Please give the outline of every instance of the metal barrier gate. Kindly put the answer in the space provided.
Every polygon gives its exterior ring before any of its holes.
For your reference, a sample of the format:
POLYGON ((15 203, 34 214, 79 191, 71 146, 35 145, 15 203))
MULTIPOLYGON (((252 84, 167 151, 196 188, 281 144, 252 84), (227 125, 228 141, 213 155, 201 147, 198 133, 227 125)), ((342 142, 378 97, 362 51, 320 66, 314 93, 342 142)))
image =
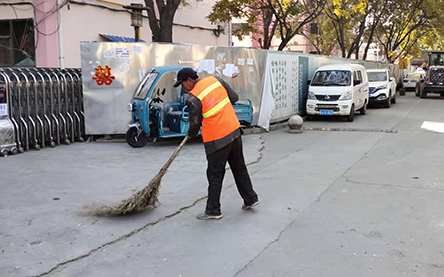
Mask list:
POLYGON ((0 155, 14 154, 32 149, 38 150, 44 147, 54 147, 61 144, 69 144, 76 141, 85 141, 85 124, 84 120, 81 69, 35 68, 0 68, 0 90, 4 91, 6 103, 0 104, 6 112, 0 113, 0 155))

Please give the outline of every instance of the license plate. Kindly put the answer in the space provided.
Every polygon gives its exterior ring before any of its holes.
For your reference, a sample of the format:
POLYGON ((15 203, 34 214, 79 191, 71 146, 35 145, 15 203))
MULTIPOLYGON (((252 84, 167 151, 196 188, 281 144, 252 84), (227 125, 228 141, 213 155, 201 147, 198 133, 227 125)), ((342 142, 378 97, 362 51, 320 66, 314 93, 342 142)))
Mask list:
POLYGON ((333 115, 333 110, 320 110, 320 115, 333 115))
POLYGON ((1 104, 0 105, 0 117, 7 116, 8 114, 8 108, 7 103, 3 103, 1 104))

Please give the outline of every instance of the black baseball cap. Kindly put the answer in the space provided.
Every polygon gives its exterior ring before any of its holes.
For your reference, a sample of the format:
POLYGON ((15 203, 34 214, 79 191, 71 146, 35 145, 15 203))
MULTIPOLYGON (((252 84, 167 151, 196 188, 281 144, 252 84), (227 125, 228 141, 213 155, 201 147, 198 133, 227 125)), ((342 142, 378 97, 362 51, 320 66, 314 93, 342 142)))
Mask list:
POLYGON ((180 70, 177 75, 177 81, 174 85, 174 87, 179 87, 177 86, 181 85, 181 82, 187 80, 188 78, 197 79, 198 77, 197 72, 196 72, 191 68, 187 67, 180 70))

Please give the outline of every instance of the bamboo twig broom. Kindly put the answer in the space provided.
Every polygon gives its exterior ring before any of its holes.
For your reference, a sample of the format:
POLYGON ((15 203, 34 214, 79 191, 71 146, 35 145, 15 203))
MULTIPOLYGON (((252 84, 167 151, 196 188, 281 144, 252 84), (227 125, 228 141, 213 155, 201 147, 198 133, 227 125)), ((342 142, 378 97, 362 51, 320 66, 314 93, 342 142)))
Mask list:
POLYGON ((159 189, 161 184, 161 179, 166 173, 169 167, 177 156, 178 156, 180 151, 188 140, 187 135, 182 141, 173 154, 165 164, 160 170, 156 176, 152 179, 146 187, 138 191, 129 198, 124 200, 119 203, 112 206, 101 205, 97 205, 85 206, 87 210, 86 214, 91 215, 103 216, 107 216, 122 215, 128 213, 141 211, 149 207, 155 207, 158 202, 159 189))

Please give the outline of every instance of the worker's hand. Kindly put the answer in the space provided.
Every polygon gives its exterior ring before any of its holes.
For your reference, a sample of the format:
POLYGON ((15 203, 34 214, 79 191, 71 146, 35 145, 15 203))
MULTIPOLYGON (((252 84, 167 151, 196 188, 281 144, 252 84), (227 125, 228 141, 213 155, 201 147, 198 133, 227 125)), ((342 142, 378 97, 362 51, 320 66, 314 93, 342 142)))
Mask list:
POLYGON ((186 136, 188 140, 191 140, 192 138, 187 132, 186 136))

